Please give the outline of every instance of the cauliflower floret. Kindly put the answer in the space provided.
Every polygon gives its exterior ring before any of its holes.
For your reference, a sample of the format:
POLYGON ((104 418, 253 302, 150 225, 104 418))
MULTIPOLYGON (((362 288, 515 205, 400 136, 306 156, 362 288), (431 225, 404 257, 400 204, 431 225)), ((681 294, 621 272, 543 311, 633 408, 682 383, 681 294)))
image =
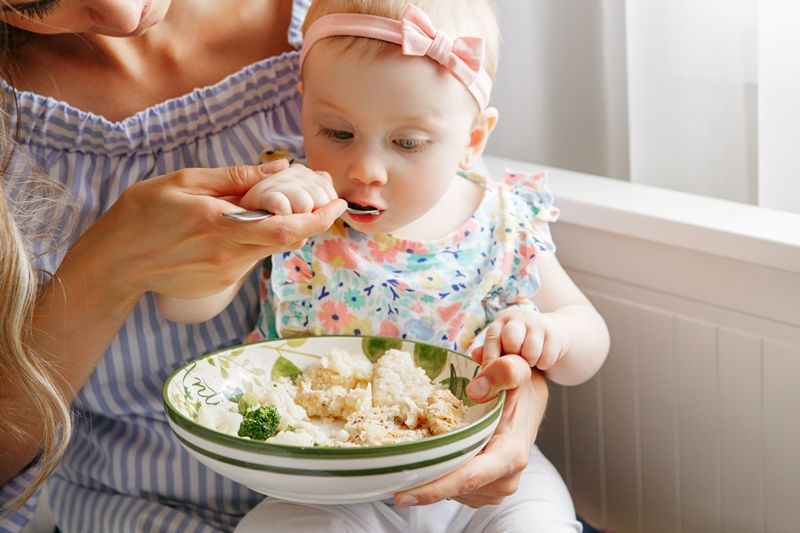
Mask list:
POLYGON ((425 404, 429 395, 436 389, 422 368, 416 367, 410 353, 394 349, 389 350, 376 362, 372 379, 373 389, 373 406, 387 406, 396 405, 404 400, 409 399, 417 405, 425 404))
POLYGON ((295 399, 297 390, 294 384, 287 377, 282 377, 272 382, 272 383, 259 399, 259 405, 274 405, 278 410, 281 416, 279 427, 280 432, 291 426, 296 426, 303 422, 310 422, 309 415, 303 407, 297 403, 295 399))
POLYGON ((373 365, 364 354, 353 355, 341 350, 332 350, 330 354, 322 358, 320 362, 307 368, 296 380, 297 392, 294 400, 307 411, 309 416, 316 416, 325 420, 344 419, 351 414, 372 404, 372 388, 370 384, 373 365))
POLYGON ((201 425, 226 434, 236 436, 243 417, 238 411, 224 410, 218 407, 202 404, 197 411, 197 422, 201 425))

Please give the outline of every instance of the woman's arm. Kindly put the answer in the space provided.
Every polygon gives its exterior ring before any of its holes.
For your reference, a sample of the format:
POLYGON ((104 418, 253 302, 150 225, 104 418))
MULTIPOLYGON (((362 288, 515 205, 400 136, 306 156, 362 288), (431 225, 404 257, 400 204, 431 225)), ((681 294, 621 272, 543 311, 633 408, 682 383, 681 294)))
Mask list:
MULTIPOLYGON (((221 213, 238 207, 225 198, 238 198, 265 176, 260 167, 232 167, 223 169, 186 169, 139 183, 129 188, 112 207, 85 232, 70 250, 52 278, 42 291, 35 309, 33 339, 35 351, 52 369, 66 396, 71 400, 85 383, 140 297, 147 291, 160 292, 182 298, 197 298, 218 292, 238 281, 264 256, 299 247, 307 237, 325 231, 344 210, 345 201, 337 200, 311 213, 273 217, 263 221, 244 224, 222 217, 221 213)), ((4 483, 21 471, 37 454, 41 437, 17 375, 3 371, 0 375, 0 408, 28 431, 26 440, 0 439, 0 483, 4 483)))

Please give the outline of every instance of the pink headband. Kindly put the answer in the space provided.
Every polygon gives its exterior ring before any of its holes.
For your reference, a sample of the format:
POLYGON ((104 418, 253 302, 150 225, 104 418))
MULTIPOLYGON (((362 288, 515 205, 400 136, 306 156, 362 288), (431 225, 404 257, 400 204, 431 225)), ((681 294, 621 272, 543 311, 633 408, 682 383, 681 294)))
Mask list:
POLYGON ((334 36, 344 36, 365 37, 402 45, 403 54, 410 56, 428 56, 443 66, 466 87, 481 109, 485 109, 488 105, 492 84, 490 77, 482 65, 484 57, 484 40, 479 37, 464 37, 453 39, 444 32, 436 29, 425 12, 414 5, 409 5, 404 14, 402 20, 398 20, 370 15, 351 13, 330 14, 319 18, 309 26, 303 38, 303 44, 300 55, 301 68, 310 49, 320 40, 334 36))

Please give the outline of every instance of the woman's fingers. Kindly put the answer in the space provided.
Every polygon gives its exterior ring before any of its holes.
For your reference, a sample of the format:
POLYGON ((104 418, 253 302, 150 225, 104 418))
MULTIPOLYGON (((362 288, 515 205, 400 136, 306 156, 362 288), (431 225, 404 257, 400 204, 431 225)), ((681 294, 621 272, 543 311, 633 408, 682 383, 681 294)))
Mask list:
POLYGON ((506 439, 499 439, 499 443, 493 438, 484 450, 456 470, 428 484, 395 495, 395 502, 399 505, 426 505, 450 498, 472 507, 497 504, 516 490, 523 467, 519 469, 515 461, 509 461, 510 450, 506 439))
POLYGON ((284 168, 286 163, 274 162, 262 167, 234 167, 219 169, 195 169, 183 170, 139 183, 127 189, 111 209, 92 226, 85 236, 85 245, 99 252, 112 249, 113 257, 106 262, 114 265, 113 271, 125 274, 127 282, 138 292, 154 291, 184 298, 207 294, 242 278, 262 257, 300 247, 306 239, 327 229, 344 211, 347 203, 338 199, 310 213, 275 217, 263 221, 242 223, 220 216, 223 212, 237 209, 237 205, 225 199, 240 196, 246 188, 264 179, 264 170, 284 168))
POLYGON ((243 195, 255 185, 265 178, 289 168, 289 163, 285 160, 277 160, 257 166, 249 165, 243 165, 220 168, 195 168, 183 169, 152 179, 164 182, 167 186, 181 189, 188 194, 218 197, 237 197, 243 195))

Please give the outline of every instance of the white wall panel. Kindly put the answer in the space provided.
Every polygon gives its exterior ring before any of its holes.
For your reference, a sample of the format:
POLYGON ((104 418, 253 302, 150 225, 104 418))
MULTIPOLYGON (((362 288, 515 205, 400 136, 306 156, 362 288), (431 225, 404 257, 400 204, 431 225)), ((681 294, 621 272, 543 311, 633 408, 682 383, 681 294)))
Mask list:
POLYGON ((675 354, 677 373, 676 397, 678 412, 678 472, 680 499, 679 504, 681 513, 680 532, 721 532, 721 503, 719 477, 719 387, 717 373, 716 325, 684 317, 676 319, 675 341, 676 347, 675 354))
POLYGON ((763 373, 764 457, 765 487, 765 532, 789 532, 797 529, 800 509, 800 441, 800 385, 800 347, 771 341, 765 341, 763 373))
POLYGON ((764 513, 763 440, 761 350, 761 339, 751 335, 721 327, 718 336, 718 359, 720 422, 720 445, 722 512, 722 529, 727 532, 757 533, 763 531, 764 513))

